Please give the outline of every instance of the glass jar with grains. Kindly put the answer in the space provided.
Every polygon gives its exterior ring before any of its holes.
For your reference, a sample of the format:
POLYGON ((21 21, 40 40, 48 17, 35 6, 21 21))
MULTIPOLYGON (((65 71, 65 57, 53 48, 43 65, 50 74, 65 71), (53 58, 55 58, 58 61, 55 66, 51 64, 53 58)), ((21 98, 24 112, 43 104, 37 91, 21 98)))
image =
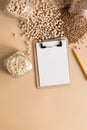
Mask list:
POLYGON ((73 0, 73 1, 69 10, 70 14, 71 13, 77 14, 81 16, 87 17, 87 0, 73 0))
POLYGON ((14 16, 16 18, 25 18, 28 13, 32 12, 33 6, 35 6, 31 4, 33 3, 31 3, 27 0, 7 0, 6 2, 5 9, 4 9, 6 14, 8 14, 14 16))

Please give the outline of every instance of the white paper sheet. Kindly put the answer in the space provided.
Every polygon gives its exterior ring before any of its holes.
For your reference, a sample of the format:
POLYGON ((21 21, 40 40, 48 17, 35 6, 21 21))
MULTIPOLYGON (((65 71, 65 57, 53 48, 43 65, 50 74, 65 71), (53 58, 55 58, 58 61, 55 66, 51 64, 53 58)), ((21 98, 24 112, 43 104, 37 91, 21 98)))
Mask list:
POLYGON ((56 40, 52 41, 47 41, 42 43, 45 46, 47 46, 47 48, 41 48, 40 45, 41 43, 36 43, 37 60, 38 64, 39 81, 39 83, 40 87, 51 86, 55 85, 68 84, 70 83, 69 69, 68 60, 67 45, 67 44, 66 40, 62 40, 62 45, 61 47, 57 47, 58 41, 56 40), (50 47, 51 46, 53 47, 50 47))

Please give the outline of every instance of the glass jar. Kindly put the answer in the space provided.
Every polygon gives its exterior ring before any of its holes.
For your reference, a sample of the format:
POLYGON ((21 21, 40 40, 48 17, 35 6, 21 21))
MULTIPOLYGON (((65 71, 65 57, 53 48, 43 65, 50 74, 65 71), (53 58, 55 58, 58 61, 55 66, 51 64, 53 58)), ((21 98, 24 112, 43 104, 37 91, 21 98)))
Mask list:
POLYGON ((31 62, 25 53, 19 50, 20 51, 15 52, 12 56, 7 57, 4 61, 4 65, 8 71, 12 76, 16 78, 22 76, 27 72, 29 72, 32 68, 32 63, 31 62))
POLYGON ((33 7, 31 3, 27 0, 7 0, 5 7, 5 13, 13 16, 16 18, 22 18, 26 17, 26 14, 29 14, 31 11, 33 7))
POLYGON ((87 17, 87 0, 73 0, 73 1, 69 10, 70 13, 72 13, 82 16, 87 17))

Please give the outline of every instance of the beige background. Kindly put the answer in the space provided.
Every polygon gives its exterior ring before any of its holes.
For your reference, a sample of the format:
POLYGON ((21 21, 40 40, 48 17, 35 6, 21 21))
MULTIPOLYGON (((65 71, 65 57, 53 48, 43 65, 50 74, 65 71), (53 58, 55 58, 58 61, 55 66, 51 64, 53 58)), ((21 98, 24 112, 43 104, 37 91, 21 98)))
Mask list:
MULTIPOLYGON (((3 66, 3 59, 16 49, 24 50, 25 51, 26 50, 26 46, 24 44, 24 39, 20 37, 19 32, 20 34, 20 30, 18 29, 16 20, 10 18, 0 13, 0 130, 87 130, 87 81, 84 76, 82 72, 73 55, 72 50, 70 45, 69 48, 69 61, 70 67, 71 85, 65 86, 59 86, 42 89, 37 89, 35 83, 35 74, 34 67, 33 65, 33 70, 25 75, 24 77, 16 79, 13 78, 8 74, 3 66), (18 37, 13 37, 11 33, 16 33, 18 37)), ((33 63, 33 56, 32 54, 31 60, 33 63)), ((85 44, 82 46, 85 46, 86 42, 85 40, 85 44)))

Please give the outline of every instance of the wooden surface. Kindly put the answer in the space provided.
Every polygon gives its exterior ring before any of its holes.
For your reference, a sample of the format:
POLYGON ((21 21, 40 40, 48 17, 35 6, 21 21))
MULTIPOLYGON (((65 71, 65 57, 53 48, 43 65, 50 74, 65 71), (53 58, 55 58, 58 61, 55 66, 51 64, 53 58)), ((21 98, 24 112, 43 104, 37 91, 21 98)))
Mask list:
MULTIPOLYGON (((6 57, 12 52, 17 49, 19 49, 25 51, 26 46, 24 44, 24 39, 20 37, 19 32, 20 34, 20 31, 17 26, 17 21, 6 16, 4 16, 1 12, 0 15, 0 130, 87 130, 87 81, 84 76, 72 52, 71 46, 69 46, 69 60, 70 68, 71 84, 67 86, 60 86, 42 89, 37 89, 35 83, 35 78, 34 63, 33 66, 33 70, 25 75, 24 77, 16 79, 13 78, 8 74, 3 66, 3 61, 5 57, 6 57), (11 33, 16 33, 18 37, 13 37, 11 33)), ((33 63, 33 56, 32 54, 31 60, 33 63)), ((83 46, 85 46, 86 42, 86 39, 83 46)))

